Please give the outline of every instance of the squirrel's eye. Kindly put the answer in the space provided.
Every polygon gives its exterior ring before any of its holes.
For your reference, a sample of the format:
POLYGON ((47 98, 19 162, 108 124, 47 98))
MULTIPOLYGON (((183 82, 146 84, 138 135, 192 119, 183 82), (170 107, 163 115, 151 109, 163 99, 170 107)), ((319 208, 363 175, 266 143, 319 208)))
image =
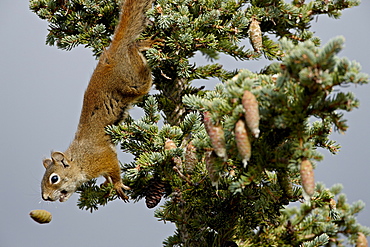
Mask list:
POLYGON ((52 174, 50 177, 50 182, 53 184, 57 183, 59 180, 59 176, 55 174, 52 174))

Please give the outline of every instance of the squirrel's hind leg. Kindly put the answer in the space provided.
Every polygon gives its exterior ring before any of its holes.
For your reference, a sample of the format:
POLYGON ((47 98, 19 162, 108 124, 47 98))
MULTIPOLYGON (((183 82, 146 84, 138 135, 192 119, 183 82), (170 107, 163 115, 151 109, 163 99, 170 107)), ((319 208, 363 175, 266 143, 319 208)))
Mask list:
POLYGON ((125 194, 124 190, 130 190, 131 188, 123 184, 121 180, 120 175, 118 181, 117 178, 113 180, 111 176, 103 176, 107 179, 106 180, 102 185, 103 186, 105 186, 109 184, 113 184, 114 189, 116 192, 117 196, 123 200, 124 202, 128 202, 129 197, 125 194))

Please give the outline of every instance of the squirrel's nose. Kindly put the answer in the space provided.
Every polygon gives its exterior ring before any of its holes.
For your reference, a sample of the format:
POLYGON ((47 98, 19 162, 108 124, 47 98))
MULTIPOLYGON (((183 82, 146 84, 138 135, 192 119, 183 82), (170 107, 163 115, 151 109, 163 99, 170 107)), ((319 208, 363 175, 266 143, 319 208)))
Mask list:
POLYGON ((50 196, 43 194, 42 197, 43 200, 48 201, 52 201, 52 198, 51 200, 50 196))

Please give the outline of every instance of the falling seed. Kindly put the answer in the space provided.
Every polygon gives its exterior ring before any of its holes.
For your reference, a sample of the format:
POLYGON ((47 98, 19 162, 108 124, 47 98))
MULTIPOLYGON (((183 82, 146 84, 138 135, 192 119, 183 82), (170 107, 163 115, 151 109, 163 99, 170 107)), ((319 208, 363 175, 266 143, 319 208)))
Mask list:
POLYGON ((32 210, 30 213, 30 217, 35 221, 41 224, 49 223, 52 219, 52 217, 51 213, 45 210, 32 210))

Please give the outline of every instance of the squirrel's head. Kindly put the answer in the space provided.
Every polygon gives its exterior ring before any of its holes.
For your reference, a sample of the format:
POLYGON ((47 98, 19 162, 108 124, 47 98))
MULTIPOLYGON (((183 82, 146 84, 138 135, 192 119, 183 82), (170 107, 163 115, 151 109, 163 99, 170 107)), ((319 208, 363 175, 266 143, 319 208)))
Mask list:
POLYGON ((53 152, 50 159, 44 159, 43 164, 46 169, 41 185, 42 191, 42 196, 43 200, 50 201, 54 201, 58 200, 61 202, 67 201, 69 198, 77 189, 82 183, 81 176, 78 166, 71 160, 66 157, 62 152, 53 152))

